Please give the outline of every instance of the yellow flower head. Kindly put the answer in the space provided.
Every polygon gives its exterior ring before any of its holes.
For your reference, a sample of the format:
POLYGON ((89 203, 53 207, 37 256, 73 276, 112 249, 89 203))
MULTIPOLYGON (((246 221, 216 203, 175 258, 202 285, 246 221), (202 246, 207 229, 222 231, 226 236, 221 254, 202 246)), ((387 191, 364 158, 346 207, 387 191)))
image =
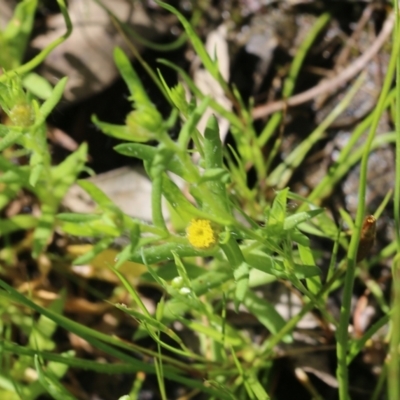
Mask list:
POLYGON ((217 243, 218 239, 218 231, 213 225, 211 221, 204 219, 192 219, 189 225, 186 230, 188 239, 191 245, 196 248, 201 249, 208 249, 213 247, 217 243))
POLYGON ((16 105, 9 111, 9 115, 10 119, 14 125, 20 126, 27 127, 33 124, 35 118, 34 115, 34 111, 31 105, 30 105, 26 103, 22 103, 24 104, 18 104, 16 105))

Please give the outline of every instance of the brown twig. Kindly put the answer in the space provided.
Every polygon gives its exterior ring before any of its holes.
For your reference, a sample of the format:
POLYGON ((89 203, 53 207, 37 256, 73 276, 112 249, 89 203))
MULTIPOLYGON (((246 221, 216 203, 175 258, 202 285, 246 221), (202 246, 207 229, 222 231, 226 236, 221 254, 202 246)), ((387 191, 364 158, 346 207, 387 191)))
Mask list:
POLYGON ((286 100, 282 100, 259 106, 253 109, 252 114, 253 118, 257 119, 265 117, 277 111, 282 110, 285 106, 296 106, 313 99, 326 91, 330 91, 340 86, 357 75, 365 66, 379 51, 391 33, 394 25, 394 13, 392 12, 387 18, 379 34, 374 42, 368 50, 334 78, 323 82, 308 90, 292 97, 286 100))
MULTIPOLYGON (((345 65, 349 59, 351 50, 357 47, 357 42, 365 26, 370 20, 375 7, 375 5, 371 4, 364 9, 361 17, 356 26, 352 34, 346 41, 337 58, 336 57, 335 65, 329 76, 325 80, 329 80, 340 73, 340 71, 344 69, 345 65)), ((314 105, 315 109, 320 109, 332 93, 327 91, 320 95, 315 101, 314 105)))
POLYGON ((374 4, 368 4, 364 10, 352 34, 346 42, 343 48, 340 52, 336 60, 335 65, 335 70, 339 71, 349 58, 351 50, 357 46, 357 42, 366 24, 371 20, 372 14, 377 5, 374 4))

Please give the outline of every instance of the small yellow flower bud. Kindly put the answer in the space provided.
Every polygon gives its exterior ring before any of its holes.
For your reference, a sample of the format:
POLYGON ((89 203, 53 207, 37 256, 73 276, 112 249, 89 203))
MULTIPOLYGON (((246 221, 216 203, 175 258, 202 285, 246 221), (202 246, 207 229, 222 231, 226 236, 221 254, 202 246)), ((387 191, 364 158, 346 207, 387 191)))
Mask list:
POLYGON ((213 225, 211 221, 204 219, 193 219, 188 227, 186 231, 188 239, 191 245, 196 248, 201 249, 207 249, 211 248, 217 244, 218 240, 218 231, 213 225))
POLYGON ((9 115, 10 118, 13 124, 17 126, 21 126, 26 127, 32 125, 34 121, 34 115, 32 107, 28 104, 17 104, 10 110, 9 115))

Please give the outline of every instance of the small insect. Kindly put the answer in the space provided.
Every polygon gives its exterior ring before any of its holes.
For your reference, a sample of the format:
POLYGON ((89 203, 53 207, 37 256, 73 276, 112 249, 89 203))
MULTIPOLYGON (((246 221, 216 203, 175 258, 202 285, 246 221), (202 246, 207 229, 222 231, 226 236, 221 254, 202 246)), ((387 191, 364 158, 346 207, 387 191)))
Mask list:
POLYGON ((358 249, 356 261, 359 262, 363 260, 368 254, 374 243, 376 234, 376 218, 372 215, 368 215, 364 220, 361 231, 361 235, 358 249))

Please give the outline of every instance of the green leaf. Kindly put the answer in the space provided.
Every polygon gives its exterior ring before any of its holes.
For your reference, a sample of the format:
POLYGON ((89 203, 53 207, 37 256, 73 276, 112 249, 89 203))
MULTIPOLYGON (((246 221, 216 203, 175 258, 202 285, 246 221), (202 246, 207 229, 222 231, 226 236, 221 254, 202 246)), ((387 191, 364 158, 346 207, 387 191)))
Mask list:
POLYGON ((4 137, 8 134, 10 130, 10 126, 7 126, 3 124, 0 124, 0 137, 4 137))
POLYGON ((186 93, 182 83, 179 82, 176 86, 173 87, 169 90, 169 94, 172 101, 176 108, 185 116, 187 116, 190 108, 188 102, 186 98, 186 93))
POLYGON ((102 216, 98 214, 89 214, 69 213, 59 213, 61 214, 57 214, 57 219, 64 222, 83 223, 91 222, 95 220, 99 220, 103 217, 102 216))
POLYGON ((235 268, 233 272, 236 284, 235 295, 235 303, 237 307, 242 303, 244 299, 249 285, 249 280, 250 268, 249 263, 243 262, 236 268, 235 268))
MULTIPOLYGON (((43 164, 40 159, 40 155, 38 153, 37 155, 36 162, 30 164, 31 168, 31 172, 29 178, 29 184, 35 188, 36 184, 40 177, 41 173, 43 169, 43 164)), ((31 162, 33 159, 33 157, 31 157, 31 162)))
POLYGON ((92 116, 92 122, 104 133, 109 136, 113 137, 117 139, 130 141, 145 142, 149 141, 152 137, 137 135, 133 132, 125 125, 119 125, 102 122, 95 116, 92 116))
POLYGON ((86 264, 103 251, 110 247, 110 246, 113 242, 114 238, 105 238, 96 243, 96 244, 93 248, 84 254, 80 256, 74 260, 73 265, 81 265, 86 264))
POLYGON ((238 331, 232 329, 226 332, 221 331, 217 330, 210 326, 204 325, 198 322, 180 317, 177 316, 178 320, 184 324, 188 328, 194 331, 205 335, 206 337, 211 338, 218 343, 226 344, 232 346, 239 346, 243 343, 243 339, 238 335, 238 331))
POLYGON ((164 261, 169 261, 173 260, 172 250, 174 251, 181 257, 191 257, 198 256, 205 257, 213 255, 217 251, 216 249, 206 250, 197 250, 190 245, 187 239, 182 239, 178 241, 165 243, 158 245, 154 245, 150 247, 146 248, 139 249, 132 254, 129 260, 139 263, 151 264, 158 263, 164 261))
MULTIPOLYGON (((138 350, 137 345, 134 346, 111 335, 102 333, 97 330, 92 329, 45 308, 38 305, 14 289, 9 285, 0 279, 0 286, 3 290, 9 301, 14 301, 37 312, 38 314, 47 316, 68 332, 71 332, 87 341, 95 347, 116 359, 125 362, 122 371, 129 371, 133 373, 141 371, 147 374, 155 373, 154 366, 131 355, 132 350, 134 352, 138 350)), ((205 387, 203 382, 194 379, 190 379, 180 374, 177 369, 167 365, 164 366, 164 374, 167 379, 183 383, 188 386, 199 389, 216 397, 217 393, 213 388, 205 387)), ((109 373, 115 370, 108 365, 105 370, 101 364, 91 363, 86 360, 81 360, 78 364, 75 359, 66 359, 65 363, 69 365, 73 365, 77 367, 89 367, 96 371, 96 366, 103 371, 109 373)), ((34 353, 27 352, 26 347, 17 347, 13 344, 13 349, 18 349, 18 351, 31 356, 38 356, 34 353)), ((43 358, 50 356, 44 352, 43 358)), ((52 358, 57 358, 57 355, 51 354, 52 358)), ((58 358, 59 362, 63 362, 63 359, 58 358)), ((16 354, 13 350, 12 354, 16 354)))
MULTIPOLYGON (((220 286, 233 278, 231 269, 221 269, 219 270, 208 271, 197 279, 192 280, 192 288, 195 294, 198 296, 208 293, 213 289, 220 287, 220 286)), ((167 324, 177 319, 177 317, 185 314, 190 308, 187 302, 183 302, 179 299, 173 298, 167 301, 164 308, 164 314, 162 320, 163 323, 167 324)), ((136 333, 135 338, 142 337, 148 335, 142 331, 140 333, 136 333)), ((178 251, 177 252, 181 257, 185 256, 178 251)))
MULTIPOLYGON (((40 315, 38 321, 33 324, 32 331, 29 337, 29 346, 36 350, 53 350, 55 346, 52 336, 57 328, 57 324, 53 321, 44 315, 40 315)), ((63 309, 65 302, 65 292, 63 289, 63 294, 57 298, 52 302, 48 308, 54 312, 61 313, 63 309)))
POLYGON ((248 308, 250 312, 256 316, 260 323, 264 325, 272 334, 276 334, 278 332, 284 327, 286 323, 282 316, 277 312, 274 305, 269 303, 267 300, 260 298, 252 291, 248 290, 244 299, 243 304, 248 308))
MULTIPOLYGON (((4 157, 0 155, 0 171, 2 171, 6 173, 7 174, 11 174, 12 172, 13 176, 18 180, 16 182, 20 183, 20 184, 25 186, 29 189, 32 189, 29 185, 28 181, 29 177, 29 171, 30 173, 29 167, 23 167, 17 166, 4 157)), ((3 176, 0 177, 1 179, 3 176)))
POLYGON ((308 247, 310 246, 310 242, 309 238, 297 229, 293 229, 290 233, 290 239, 295 242, 303 246, 308 247))
POLYGON ((187 120, 181 129, 178 140, 179 145, 182 150, 186 151, 188 145, 190 140, 193 136, 196 129, 198 123, 209 105, 211 100, 209 97, 205 97, 189 116, 187 120))
POLYGON ((83 188, 101 208, 104 209, 108 208, 113 209, 117 209, 112 200, 100 189, 93 183, 87 180, 80 180, 76 183, 83 188))
POLYGON ((208 181, 228 182, 230 179, 230 175, 228 171, 226 169, 222 168, 211 168, 213 169, 209 169, 205 170, 205 171, 200 179, 199 183, 202 183, 208 181))
POLYGON ((134 157, 145 161, 152 162, 154 158, 157 153, 157 148, 152 146, 134 143, 123 143, 125 144, 120 144, 114 147, 114 150, 123 155, 130 157, 134 157))
POLYGON ((320 208, 316 209, 303 212, 297 213, 288 217, 284 220, 284 230, 290 230, 297 226, 297 225, 310 219, 324 212, 324 209, 320 208))
POLYGON ((222 143, 220 138, 218 122, 215 116, 213 115, 208 119, 204 135, 204 149, 205 157, 206 169, 210 169, 221 168, 223 167, 223 149, 222 143))
POLYGON ((17 5, 12 18, 5 29, 2 34, 4 43, 0 43, 2 49, 0 57, 0 66, 6 70, 10 70, 20 65, 25 54, 27 44, 31 34, 37 5, 37 0, 24 0, 17 5))
POLYGON ((173 209, 180 217, 185 223, 189 223, 191 219, 196 217, 209 219, 212 217, 207 213, 202 211, 197 208, 184 196, 182 192, 176 184, 164 173, 162 183, 163 195, 166 199, 173 209))
POLYGON ((158 111, 153 105, 138 105, 135 110, 131 111, 127 116, 125 122, 129 132, 140 142, 147 141, 158 138, 160 133, 165 129, 162 116, 158 111))
POLYGON ((53 193, 59 203, 64 197, 69 187, 75 182, 77 178, 84 168, 85 163, 87 159, 87 153, 88 147, 86 143, 83 143, 75 152, 70 155, 61 163, 57 166, 53 168, 51 173, 54 184, 54 188, 53 193))
POLYGON ((50 98, 53 91, 53 87, 51 85, 46 79, 34 72, 31 72, 22 78, 23 86, 31 93, 35 95, 38 99, 46 100, 50 98))
POLYGON ((114 51, 114 60, 117 67, 121 75, 126 83, 131 94, 131 100, 132 98, 137 105, 144 105, 142 104, 153 105, 149 98, 136 72, 132 66, 130 61, 121 48, 116 47, 114 51))
MULTIPOLYGON (((285 268, 282 262, 273 258, 269 255, 260 250, 255 249, 248 253, 244 252, 245 259, 252 267, 279 278, 287 279, 291 278, 290 274, 285 268)), ((303 279, 312 277, 320 274, 319 268, 314 265, 303 265, 295 264, 295 276, 299 279, 303 279)))
MULTIPOLYGON (((158 148, 147 145, 135 143, 126 143, 115 146, 114 149, 119 153, 129 157, 134 157, 146 161, 151 164, 154 160, 159 151, 158 148)), ((169 150, 168 161, 165 165, 166 169, 174 173, 189 182, 191 181, 191 177, 188 173, 187 170, 180 160, 177 154, 169 150)))
POLYGON ((26 215, 20 214, 7 219, 0 220, 0 235, 6 235, 19 230, 27 230, 35 227, 38 221, 37 218, 30 215, 26 215))
POLYGON ((219 81, 222 79, 220 75, 217 63, 211 59, 202 41, 196 33, 191 25, 180 12, 170 5, 164 2, 158 1, 157 3, 172 13, 176 15, 182 24, 194 48, 197 55, 203 63, 205 67, 216 80, 219 81))
POLYGON ((45 373, 40 363, 37 354, 34 358, 35 366, 36 370, 38 373, 39 380, 41 384, 47 392, 51 395, 53 399, 58 400, 78 400, 74 396, 67 391, 63 385, 59 382, 59 378, 55 376, 48 369, 45 373))
MULTIPOLYGON (((19 184, 12 183, 14 184, 7 184, 1 192, 0 190, 0 210, 1 210, 6 206, 8 205, 10 201, 16 197, 21 187, 19 184)), ((1 230, 0 228, 0 232, 1 234, 1 230)))
POLYGON ((254 397, 258 400, 270 400, 270 397, 265 390, 263 385, 260 382, 258 378, 255 373, 251 372, 245 374, 245 378, 248 385, 247 387, 249 387, 256 397, 254 397))
POLYGON ((67 81, 67 77, 64 77, 59 80, 53 90, 49 98, 41 105, 40 109, 40 113, 43 120, 41 121, 43 122, 53 110, 57 105, 60 101, 63 95, 64 91, 67 81))
MULTIPOLYGON (((158 59, 158 62, 167 66, 175 70, 188 86, 191 91, 195 94, 196 98, 204 100, 205 96, 200 90, 189 76, 184 69, 180 68, 174 64, 167 60, 163 59, 158 59)), ((212 99, 210 101, 210 107, 214 109, 220 115, 228 120, 238 131, 242 132, 243 128, 243 124, 241 120, 231 111, 227 110, 216 101, 212 99)))
POLYGON ((102 220, 96 220, 89 223, 74 223, 70 222, 62 223, 61 226, 64 232, 68 234, 76 236, 93 237, 100 237, 105 236, 118 237, 121 235, 121 231, 111 222, 102 220))
POLYGON ((46 204, 42 204, 42 214, 39 218, 33 237, 33 248, 32 253, 34 257, 38 257, 43 250, 44 250, 48 243, 52 234, 55 221, 55 210, 46 204))
MULTIPOLYGON (((162 263, 162 267, 156 269, 157 275, 166 281, 170 281, 179 275, 176 266, 174 262, 167 262, 163 264, 162 263)), ((191 280, 199 277, 207 272, 203 267, 200 267, 192 263, 190 263, 185 260, 185 264, 187 268, 187 275, 191 280)), ((151 282, 155 281, 154 280, 150 273, 147 272, 141 275, 141 280, 151 282)))
MULTIPOLYGON (((4 190, 8 189, 10 184, 17 184, 21 186, 27 185, 27 176, 24 174, 19 174, 14 170, 10 170, 1 175, 0 178, 0 182, 2 183, 6 183, 8 187, 4 190)), ((22 172, 22 169, 18 169, 21 170, 18 172, 22 172)))
POLYGON ((268 221, 267 219, 268 228, 279 229, 283 228, 286 215, 286 208, 287 200, 288 188, 287 188, 280 191, 278 191, 271 208, 268 213, 268 221))
POLYGON ((123 128, 114 126, 110 124, 101 124, 94 119, 94 121, 101 129, 105 129, 105 133, 120 139, 141 142, 145 142, 157 138, 160 133, 165 129, 162 116, 154 105, 150 100, 142 84, 129 59, 119 47, 114 50, 114 59, 118 69, 119 70, 131 93, 130 99, 133 100, 135 110, 128 114, 126 121, 126 128, 128 135, 125 134, 123 128))
MULTIPOLYGON (((302 244, 298 244, 298 246, 300 258, 303 264, 309 266, 314 266, 316 267, 313 255, 311 250, 309 246, 303 246, 302 244)), ((314 294, 317 294, 321 289, 322 285, 321 280, 319 275, 307 279, 307 286, 310 291, 314 294)))
POLYGON ((20 138, 23 134, 23 132, 14 130, 10 130, 8 134, 1 139, 0 144, 0 151, 2 151, 14 144, 17 143, 20 138))

